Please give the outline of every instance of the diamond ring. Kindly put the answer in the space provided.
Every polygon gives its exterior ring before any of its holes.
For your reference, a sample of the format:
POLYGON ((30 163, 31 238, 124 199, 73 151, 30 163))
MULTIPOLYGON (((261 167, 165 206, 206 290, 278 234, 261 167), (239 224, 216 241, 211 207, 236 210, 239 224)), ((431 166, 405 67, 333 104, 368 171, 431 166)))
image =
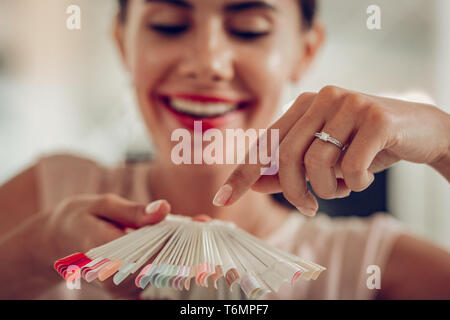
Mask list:
POLYGON ((339 148, 339 149, 344 150, 345 148, 345 146, 338 140, 330 136, 329 134, 324 132, 319 132, 321 133, 315 133, 314 136, 325 142, 329 142, 333 144, 339 148))

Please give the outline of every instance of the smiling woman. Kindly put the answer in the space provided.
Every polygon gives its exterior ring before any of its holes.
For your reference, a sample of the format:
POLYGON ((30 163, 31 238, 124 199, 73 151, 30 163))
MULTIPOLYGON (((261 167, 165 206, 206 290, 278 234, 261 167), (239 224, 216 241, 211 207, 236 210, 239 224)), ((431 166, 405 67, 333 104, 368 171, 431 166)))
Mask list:
POLYGON ((143 117, 151 131, 153 140, 161 154, 169 155, 172 148, 170 139, 171 133, 179 127, 192 128, 194 120, 202 120, 204 127, 221 129, 228 128, 265 128, 277 113, 278 100, 286 82, 298 80, 307 68, 321 42, 322 36, 320 25, 313 25, 316 1, 211 1, 207 2, 189 1, 153 1, 120 1, 119 18, 115 36, 121 52, 124 63, 128 68, 143 117))

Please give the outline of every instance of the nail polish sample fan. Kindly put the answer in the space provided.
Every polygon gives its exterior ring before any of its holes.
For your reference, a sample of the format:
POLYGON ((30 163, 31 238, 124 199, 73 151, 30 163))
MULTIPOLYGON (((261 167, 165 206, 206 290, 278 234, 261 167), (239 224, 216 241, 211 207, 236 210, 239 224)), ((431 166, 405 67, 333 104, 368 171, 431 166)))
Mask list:
POLYGON ((128 276, 138 273, 134 280, 137 287, 144 289, 148 286, 154 286, 160 288, 170 287, 176 290, 189 290, 193 278, 198 286, 206 287, 212 284, 217 290, 217 279, 224 277, 229 286, 239 285, 249 299, 257 299, 271 291, 276 292, 284 282, 288 281, 292 284, 298 279, 315 280, 326 268, 271 246, 237 227, 234 223, 217 220, 198 219, 194 220, 188 217, 170 214, 162 222, 133 231, 117 239, 83 253, 76 253, 55 262, 54 269, 67 281, 73 281, 81 277, 89 283, 97 279, 103 281, 111 276, 115 285, 120 285, 128 276))

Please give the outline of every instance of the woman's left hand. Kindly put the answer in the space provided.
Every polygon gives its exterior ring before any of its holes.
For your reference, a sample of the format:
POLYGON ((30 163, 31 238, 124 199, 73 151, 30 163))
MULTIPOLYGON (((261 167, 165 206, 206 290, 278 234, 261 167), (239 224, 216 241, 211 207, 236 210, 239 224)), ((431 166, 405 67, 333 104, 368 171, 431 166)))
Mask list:
POLYGON ((317 201, 307 187, 307 179, 315 193, 320 197, 326 199, 347 197, 351 191, 361 191, 370 186, 374 178, 374 173, 384 170, 400 160, 428 164, 436 168, 450 181, 450 115, 431 105, 422 104, 367 95, 331 86, 327 86, 317 93, 302 93, 287 112, 268 129, 279 129, 279 166, 277 175, 261 175, 261 165, 245 164, 239 165, 225 182, 221 195, 216 198, 215 205, 229 205, 235 202, 250 188, 256 191, 267 193, 283 192, 285 198, 303 213, 309 215, 314 215, 318 207, 317 201), (314 133, 324 131, 347 147, 343 150, 331 143, 315 138, 314 133))

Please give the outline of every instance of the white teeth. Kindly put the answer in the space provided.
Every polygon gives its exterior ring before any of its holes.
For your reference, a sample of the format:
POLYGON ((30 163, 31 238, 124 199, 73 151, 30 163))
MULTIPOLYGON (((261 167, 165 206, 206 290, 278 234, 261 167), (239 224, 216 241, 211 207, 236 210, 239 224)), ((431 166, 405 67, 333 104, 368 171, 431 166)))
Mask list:
POLYGON ((238 108, 238 104, 234 103, 216 102, 206 102, 206 103, 177 98, 170 98, 169 101, 170 106, 176 110, 181 112, 188 113, 198 116, 213 116, 223 114, 238 108))

